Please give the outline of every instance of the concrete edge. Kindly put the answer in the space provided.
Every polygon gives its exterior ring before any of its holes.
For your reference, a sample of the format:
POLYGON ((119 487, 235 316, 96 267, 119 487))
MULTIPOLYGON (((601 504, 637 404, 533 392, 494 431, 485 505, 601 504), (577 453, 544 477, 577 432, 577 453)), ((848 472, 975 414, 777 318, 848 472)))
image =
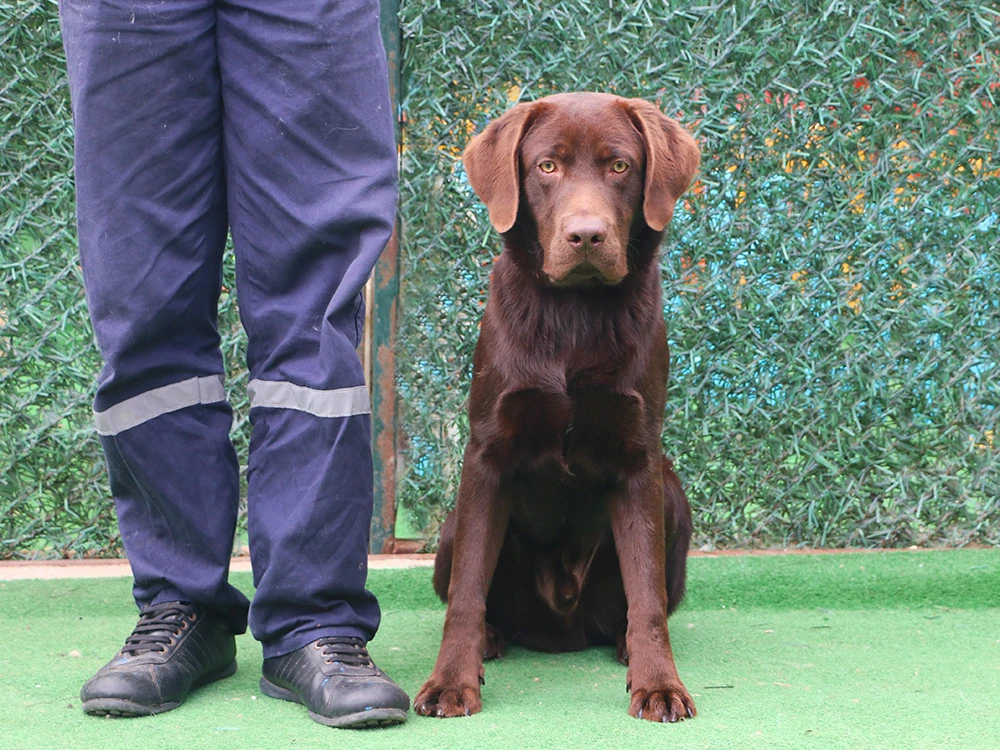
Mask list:
MULTIPOLYGON (((39 580, 85 578, 130 577, 131 571, 128 561, 123 559, 93 559, 85 560, 0 561, 0 581, 35 579, 39 580)), ((688 557, 770 556, 779 555, 872 554, 898 552, 933 552, 942 548, 926 548, 910 547, 885 549, 788 549, 692 551, 688 557)), ((433 567, 435 554, 413 554, 382 554, 369 556, 369 570, 433 567)), ((230 572, 251 572, 250 559, 247 555, 232 558, 230 572)))
MULTIPOLYGON (((96 560, 7 561, 0 561, 0 581, 35 579, 39 580, 58 579, 131 577, 131 569, 127 559, 100 559, 96 560)), ((434 554, 395 554, 393 555, 369 555, 369 569, 390 569, 428 567, 433 566, 434 554)), ((232 558, 230 572, 251 572, 250 558, 245 556, 232 558)))

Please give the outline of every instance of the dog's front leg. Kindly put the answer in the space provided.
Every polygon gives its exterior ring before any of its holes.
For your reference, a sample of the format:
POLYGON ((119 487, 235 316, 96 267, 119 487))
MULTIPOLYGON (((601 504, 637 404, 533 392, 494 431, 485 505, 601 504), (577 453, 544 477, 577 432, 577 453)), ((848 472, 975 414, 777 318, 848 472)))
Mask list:
POLYGON ((627 602, 626 646, 628 657, 628 689, 631 693, 630 715, 652 721, 673 722, 695 715, 694 703, 678 675, 671 650, 667 622, 667 599, 665 575, 663 482, 658 462, 655 471, 651 469, 631 478, 611 502, 611 521, 627 602))
POLYGON ((499 483, 491 467, 485 465, 471 445, 466 450, 457 504, 457 520, 444 629, 440 651, 432 674, 415 698, 414 709, 420 715, 445 717, 469 715, 481 711, 480 685, 483 675, 483 654, 486 641, 486 599, 508 523, 510 510, 507 499, 498 491, 499 483))

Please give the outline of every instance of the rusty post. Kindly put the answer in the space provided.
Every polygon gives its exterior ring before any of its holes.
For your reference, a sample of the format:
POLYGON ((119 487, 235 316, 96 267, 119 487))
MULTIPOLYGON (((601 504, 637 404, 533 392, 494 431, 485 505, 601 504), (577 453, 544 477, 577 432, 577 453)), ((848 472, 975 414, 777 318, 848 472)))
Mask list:
MULTIPOLYGON (((399 249, 400 223, 397 217, 395 231, 377 263, 365 293, 370 313, 367 335, 365 363, 372 397, 372 432, 375 481, 373 514, 371 528, 371 552, 376 553, 391 552, 395 525, 396 459, 398 428, 397 402, 395 385, 396 367, 397 306, 399 291, 399 249)), ((395 114, 397 145, 401 142, 399 118, 400 70, 400 31, 398 14, 399 0, 380 0, 381 28, 387 56, 392 106, 395 114)))

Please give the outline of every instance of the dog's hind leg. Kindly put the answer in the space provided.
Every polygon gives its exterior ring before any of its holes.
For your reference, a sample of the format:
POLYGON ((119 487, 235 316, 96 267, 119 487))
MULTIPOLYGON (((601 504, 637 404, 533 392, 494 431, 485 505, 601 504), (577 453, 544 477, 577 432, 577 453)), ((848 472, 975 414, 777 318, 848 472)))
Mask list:
POLYGON ((686 562, 692 531, 692 515, 686 495, 669 459, 663 455, 664 508, 666 557, 665 562, 668 614, 672 614, 684 597, 686 585, 686 562))
POLYGON ((456 513, 453 509, 448 515, 440 531, 438 548, 435 558, 433 581, 434 590, 442 601, 447 604, 455 537, 456 513))
POLYGON ((505 639, 501 631, 487 622, 486 625, 486 635, 483 656, 484 660, 489 660, 501 658, 505 652, 505 639))

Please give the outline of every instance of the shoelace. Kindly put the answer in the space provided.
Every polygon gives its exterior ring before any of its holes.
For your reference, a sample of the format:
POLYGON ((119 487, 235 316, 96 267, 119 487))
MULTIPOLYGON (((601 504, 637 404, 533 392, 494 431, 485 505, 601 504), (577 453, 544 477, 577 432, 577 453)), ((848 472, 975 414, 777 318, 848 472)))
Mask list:
POLYGON ((363 639, 355 637, 334 636, 322 638, 317 641, 316 647, 322 649, 322 655, 326 657, 327 663, 332 664, 338 663, 347 666, 373 667, 374 665, 366 649, 363 639))
POLYGON ((196 612, 190 607, 176 603, 166 603, 148 607, 140 615, 140 619, 132 633, 126 640, 121 653, 135 656, 152 652, 163 652, 197 617, 196 612))

